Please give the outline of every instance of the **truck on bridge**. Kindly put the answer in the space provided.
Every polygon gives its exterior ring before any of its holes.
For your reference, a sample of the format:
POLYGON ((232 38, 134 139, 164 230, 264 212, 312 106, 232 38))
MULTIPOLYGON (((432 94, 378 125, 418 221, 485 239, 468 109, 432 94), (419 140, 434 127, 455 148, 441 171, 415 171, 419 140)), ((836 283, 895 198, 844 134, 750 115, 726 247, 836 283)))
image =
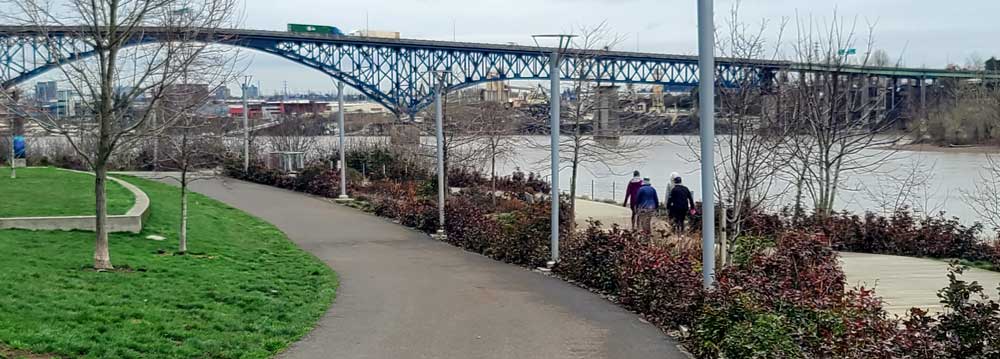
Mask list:
POLYGON ((345 35, 339 28, 332 26, 321 25, 301 24, 296 24, 289 23, 287 26, 287 31, 293 33, 303 33, 324 34, 341 36, 345 35))

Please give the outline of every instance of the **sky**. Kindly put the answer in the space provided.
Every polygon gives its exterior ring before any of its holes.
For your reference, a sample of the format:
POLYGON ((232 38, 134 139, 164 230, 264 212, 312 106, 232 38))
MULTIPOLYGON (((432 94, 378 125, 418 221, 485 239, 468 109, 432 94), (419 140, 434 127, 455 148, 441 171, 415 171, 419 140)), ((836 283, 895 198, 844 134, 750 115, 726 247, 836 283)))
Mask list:
MULTIPOLYGON (((610 31, 622 38, 617 50, 690 55, 696 54, 697 44, 696 0, 362 0, 348 1, 326 0, 243 0, 239 26, 244 28, 285 31, 287 23, 305 23, 337 26, 345 32, 358 29, 397 31, 405 38, 533 45, 531 34, 577 32, 580 27, 591 27, 604 22, 610 31)), ((936 0, 743 0, 740 5, 741 22, 756 24, 766 21, 771 45, 775 42, 781 22, 787 21, 783 37, 786 44, 795 38, 796 23, 828 23, 838 17, 849 23, 857 23, 857 31, 867 36, 868 25, 874 25, 874 48, 885 50, 893 61, 900 60, 904 66, 942 68, 949 64, 966 64, 971 57, 983 59, 1000 55, 1000 26, 996 26, 996 14, 1000 13, 1000 0, 954 0, 947 2, 936 0)), ((246 71, 261 83, 262 94, 279 93, 287 85, 289 92, 334 92, 332 80, 319 72, 275 56, 251 51, 242 52, 246 71)), ((715 0, 716 27, 725 27, 730 12, 737 0, 715 0)), ((859 55, 868 51, 862 43, 857 45, 859 55)), ((232 84, 233 94, 239 95, 239 85, 232 84)))
MULTIPOLYGON (((371 0, 349 1, 285 0, 246 0, 242 17, 243 28, 284 30, 287 23, 305 23, 337 26, 346 32, 357 29, 399 31, 404 38, 465 41, 470 42, 533 44, 531 34, 572 32, 582 26, 592 26, 605 21, 612 32, 624 38, 618 49, 671 54, 695 54, 697 47, 696 0, 371 0)), ((875 48, 886 50, 893 60, 901 59, 904 65, 915 67, 943 67, 950 63, 964 64, 972 57, 1000 56, 1000 26, 996 26, 996 14, 1000 13, 1000 0, 958 0, 947 2, 936 0, 851 0, 816 1, 742 0, 740 14, 743 22, 758 24, 766 20, 773 43, 783 18, 788 21, 783 37, 789 42, 794 36, 796 19, 805 24, 809 21, 828 22, 838 16, 858 26, 858 32, 867 33, 869 24, 874 25, 875 48)), ((300 92, 308 91, 331 92, 332 82, 320 73, 270 55, 257 54, 248 57, 249 65, 247 71, 260 81, 264 93, 280 92, 286 80, 289 91, 300 92)), ((723 26, 736 0, 715 0, 716 26, 723 26)))

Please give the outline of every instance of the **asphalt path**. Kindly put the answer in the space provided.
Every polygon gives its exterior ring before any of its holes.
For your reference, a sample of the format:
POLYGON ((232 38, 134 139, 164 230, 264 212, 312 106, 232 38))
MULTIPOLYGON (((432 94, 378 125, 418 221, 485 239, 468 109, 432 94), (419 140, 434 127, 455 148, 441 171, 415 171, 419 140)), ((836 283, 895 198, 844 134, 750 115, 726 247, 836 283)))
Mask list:
POLYGON ((278 357, 283 358, 546 358, 686 358, 675 342, 653 326, 595 294, 558 279, 474 254, 435 240, 422 233, 326 200, 276 188, 229 179, 208 179, 191 184, 192 190, 214 198, 266 220, 283 230, 293 242, 322 260, 337 272, 341 282, 334 304, 311 333, 278 357))

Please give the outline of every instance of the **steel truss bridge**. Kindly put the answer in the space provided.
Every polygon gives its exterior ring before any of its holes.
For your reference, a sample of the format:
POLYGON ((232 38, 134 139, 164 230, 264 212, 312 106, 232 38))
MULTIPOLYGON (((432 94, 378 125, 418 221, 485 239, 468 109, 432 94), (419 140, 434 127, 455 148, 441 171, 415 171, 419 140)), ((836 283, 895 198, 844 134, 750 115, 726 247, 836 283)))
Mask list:
MULTIPOLYGON (((446 91, 453 91, 491 81, 548 79, 550 54, 556 49, 527 46, 325 35, 253 30, 228 29, 194 32, 197 41, 241 47, 275 55, 320 71, 365 94, 399 116, 412 115, 432 103, 437 71, 449 71, 442 82, 446 91)), ((663 85, 672 88, 695 88, 698 84, 698 60, 696 56, 671 55, 612 51, 570 49, 564 51, 560 62, 562 77, 567 80, 585 79, 599 83, 663 85)), ((19 84, 68 62, 87 58, 95 55, 83 27, 53 27, 42 30, 34 27, 0 26, 0 89, 19 84)), ((779 61, 737 60, 723 59, 717 61, 719 86, 731 86, 748 81, 765 86, 773 82, 779 72, 826 72, 847 75, 924 81, 945 78, 969 79, 982 77, 982 73, 924 69, 890 68, 849 66, 833 68, 779 61)), ((142 28, 128 45, 139 45, 179 38, 176 29, 142 28)))

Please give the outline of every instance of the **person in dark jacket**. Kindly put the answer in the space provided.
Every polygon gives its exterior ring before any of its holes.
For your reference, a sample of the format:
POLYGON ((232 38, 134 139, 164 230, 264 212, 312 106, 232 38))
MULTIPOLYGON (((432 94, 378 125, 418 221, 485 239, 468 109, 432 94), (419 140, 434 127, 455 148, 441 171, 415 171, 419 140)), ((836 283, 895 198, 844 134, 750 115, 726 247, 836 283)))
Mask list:
POLYGON ((659 207, 659 200, 657 192, 652 186, 648 177, 643 179, 641 188, 637 191, 636 198, 638 212, 637 219, 638 225, 644 234, 651 234, 651 225, 652 219, 659 207))
POLYGON ((631 220, 632 230, 637 228, 637 202, 636 196, 638 191, 642 186, 643 181, 638 170, 633 172, 633 177, 627 185, 623 206, 631 208, 631 220), (631 206, 629 205, 631 201, 631 206))
POLYGON ((693 196, 688 188, 682 184, 682 180, 679 176, 674 179, 674 186, 668 195, 667 204, 667 208, 675 230, 678 234, 684 232, 684 223, 689 212, 694 206, 693 196))

